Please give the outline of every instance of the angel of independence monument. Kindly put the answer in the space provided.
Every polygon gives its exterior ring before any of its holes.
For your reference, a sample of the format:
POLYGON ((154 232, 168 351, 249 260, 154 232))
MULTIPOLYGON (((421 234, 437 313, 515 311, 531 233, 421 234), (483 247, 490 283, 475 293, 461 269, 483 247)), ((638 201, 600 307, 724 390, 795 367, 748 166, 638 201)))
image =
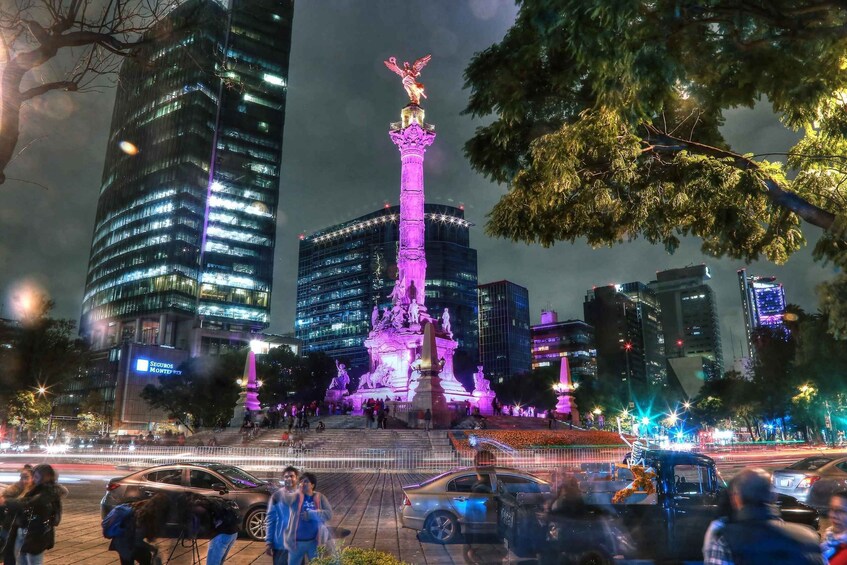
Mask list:
POLYGON ((476 390, 470 394, 456 378, 453 369, 453 357, 458 344, 453 338, 448 309, 426 304, 426 273, 423 166, 425 151, 435 140, 435 127, 425 122, 419 98, 425 97, 423 84, 416 82, 421 70, 431 58, 428 54, 411 65, 407 61, 402 68, 398 67, 394 56, 383 63, 400 77, 411 102, 401 110, 401 121, 391 124, 390 138, 400 151, 401 169, 398 269, 397 278, 389 296, 391 303, 381 311, 375 306, 372 315, 372 328, 364 344, 370 355, 370 371, 360 377, 357 390, 349 394, 346 384, 350 380, 343 365, 338 366, 339 375, 330 386, 326 397, 328 401, 348 400, 358 413, 363 403, 371 398, 412 403, 409 409, 416 411, 430 409, 433 415, 433 426, 444 427, 450 423, 445 410, 447 402, 469 402, 489 415, 494 394, 485 378, 475 378, 476 390))

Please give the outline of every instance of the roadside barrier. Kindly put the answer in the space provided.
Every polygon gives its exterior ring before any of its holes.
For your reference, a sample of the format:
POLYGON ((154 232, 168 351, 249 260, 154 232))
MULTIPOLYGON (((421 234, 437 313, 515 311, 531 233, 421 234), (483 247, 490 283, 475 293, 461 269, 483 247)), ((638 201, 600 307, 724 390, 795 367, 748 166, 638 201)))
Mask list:
MULTIPOLYGON (((289 464, 317 471, 384 472, 443 472, 454 468, 473 465, 475 451, 384 449, 364 449, 342 450, 281 448, 219 447, 150 447, 79 452, 2 454, 2 459, 33 463, 39 461, 50 463, 111 465, 131 469, 183 462, 209 462, 233 465, 250 471, 277 472, 289 464)), ((548 471, 586 463, 622 461, 627 448, 614 447, 581 447, 573 448, 518 450, 507 452, 495 451, 498 465, 512 466, 529 471, 548 471)))

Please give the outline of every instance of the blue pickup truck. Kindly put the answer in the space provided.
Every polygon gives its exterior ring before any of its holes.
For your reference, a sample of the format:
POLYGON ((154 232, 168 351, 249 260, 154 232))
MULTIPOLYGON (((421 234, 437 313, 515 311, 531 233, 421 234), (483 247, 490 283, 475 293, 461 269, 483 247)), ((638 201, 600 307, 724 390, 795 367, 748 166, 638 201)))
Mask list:
MULTIPOLYGON (((704 455, 687 452, 648 449, 644 455, 644 463, 655 472, 655 493, 636 492, 620 503, 612 503, 613 495, 632 482, 632 473, 625 465, 605 464, 589 464, 573 470, 569 480, 579 484, 577 503, 558 503, 553 495, 500 493, 498 497, 498 532, 512 552, 521 557, 537 557, 542 564, 553 563, 603 564, 626 560, 647 560, 660 563, 678 563, 688 561, 702 561, 703 538, 710 522, 727 511, 728 501, 725 483, 716 470, 714 460, 704 455)), ((785 520, 805 524, 817 530, 819 516, 815 510, 790 497, 780 496, 777 502, 785 520)))

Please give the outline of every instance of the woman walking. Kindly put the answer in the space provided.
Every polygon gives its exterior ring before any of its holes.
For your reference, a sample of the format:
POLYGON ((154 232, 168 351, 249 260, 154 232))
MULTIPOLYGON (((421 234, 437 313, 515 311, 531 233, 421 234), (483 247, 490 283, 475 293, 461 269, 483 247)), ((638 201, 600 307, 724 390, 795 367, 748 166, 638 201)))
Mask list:
POLYGON ((43 552, 52 548, 55 542, 55 527, 59 524, 61 517, 61 502, 62 492, 57 483, 57 476, 51 465, 41 464, 35 467, 32 473, 34 486, 21 498, 0 497, 0 505, 23 517, 17 532, 16 546, 21 547, 17 561, 18 565, 43 565, 43 552))

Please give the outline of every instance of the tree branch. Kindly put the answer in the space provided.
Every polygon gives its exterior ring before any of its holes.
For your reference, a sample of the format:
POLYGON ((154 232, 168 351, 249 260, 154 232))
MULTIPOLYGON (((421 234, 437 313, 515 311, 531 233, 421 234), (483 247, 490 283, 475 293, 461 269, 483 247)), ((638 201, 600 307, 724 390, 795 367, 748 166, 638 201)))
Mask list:
POLYGON ((677 153, 684 150, 694 153, 722 159, 731 159, 734 165, 738 168, 746 171, 751 170, 757 173, 768 196, 775 205, 785 208, 793 212, 808 223, 827 230, 832 226, 835 220, 835 215, 818 207, 795 194, 784 190, 778 182, 765 173, 759 163, 745 156, 723 149, 672 136, 660 130, 651 124, 644 123, 644 127, 648 132, 648 136, 644 141, 647 151, 677 153))
POLYGON ((30 99, 44 94, 53 90, 77 91, 78 87, 77 83, 72 81, 57 81, 40 85, 21 92, 21 101, 26 101, 30 99))

